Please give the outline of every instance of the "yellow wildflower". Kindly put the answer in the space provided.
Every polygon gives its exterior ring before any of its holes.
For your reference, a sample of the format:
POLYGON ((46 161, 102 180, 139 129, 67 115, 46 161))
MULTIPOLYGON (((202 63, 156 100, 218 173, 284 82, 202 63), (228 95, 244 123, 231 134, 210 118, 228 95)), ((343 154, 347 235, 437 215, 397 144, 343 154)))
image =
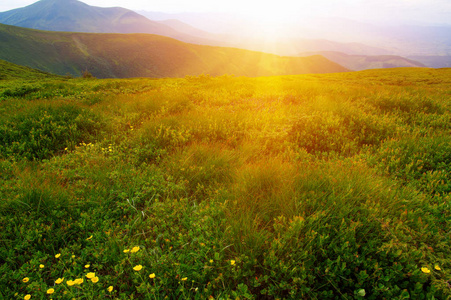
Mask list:
POLYGON ((25 283, 26 283, 30 280, 28 279, 30 278, 26 277, 21 280, 25 283))
POLYGON ((130 250, 128 249, 124 249, 123 252, 126 253, 130 252, 130 250))
POLYGON ((94 278, 95 276, 95 272, 90 272, 86 274, 86 277, 90 279, 94 278))
POLYGON ((55 255, 55 258, 58 258, 62 255, 59 253, 55 255))
POLYGON ((74 255, 70 256, 74 259, 76 256, 74 255))
POLYGON ((99 280, 100 279, 96 276, 97 277, 94 277, 90 280, 94 283, 97 283, 99 280))
POLYGON ((84 279, 83 278, 79 278, 74 280, 74 284, 76 284, 81 285, 84 281, 84 279))
POLYGON ((113 290, 113 286, 109 286, 107 289, 109 293, 110 291, 110 294, 113 290))
POLYGON ((53 294, 54 293, 54 289, 52 288, 51 288, 47 290, 47 294, 53 294))
POLYGON ((180 280, 185 281, 187 280, 187 277, 185 277, 180 280))
POLYGON ((208 261, 211 263, 213 263, 213 260, 211 259, 208 261))
POLYGON ((44 268, 44 266, 45 265, 41 264, 40 263, 39 268, 43 269, 41 268, 44 268))
POLYGON ((31 295, 29 294, 28 294, 24 296, 24 300, 28 300, 31 299, 31 295))
POLYGON ((130 251, 131 253, 135 253, 139 251, 140 249, 140 247, 138 246, 133 247, 130 251))
POLYGON ((232 260, 230 261, 231 265, 235 265, 235 260, 232 260))
POLYGON ((423 273, 429 274, 431 271, 426 267, 422 267, 421 270, 423 273))
POLYGON ((136 265, 136 266, 132 268, 136 271, 140 271, 142 269, 142 265, 136 265))
POLYGON ((66 282, 68 286, 73 286, 75 283, 76 282, 72 280, 69 280, 67 281, 66 282))
POLYGON ((90 264, 87 264, 83 267, 88 268, 90 267, 90 264))
POLYGON ((149 278, 153 279, 153 277, 154 279, 156 275, 155 274, 155 273, 153 273, 149 275, 149 278))
POLYGON ((434 268, 439 271, 441 270, 440 266, 436 265, 435 266, 434 268))
POLYGON ((64 280, 64 278, 59 278, 54 282, 57 284, 59 284, 63 282, 64 280))

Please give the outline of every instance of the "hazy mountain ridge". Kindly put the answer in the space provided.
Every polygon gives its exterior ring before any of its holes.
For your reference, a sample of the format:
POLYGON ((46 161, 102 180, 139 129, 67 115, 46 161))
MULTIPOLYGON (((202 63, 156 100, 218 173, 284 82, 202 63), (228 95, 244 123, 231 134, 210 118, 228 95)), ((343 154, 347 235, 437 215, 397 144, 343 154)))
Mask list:
POLYGON ((351 70, 358 71, 368 69, 393 68, 398 67, 426 67, 425 65, 417 61, 411 60, 400 56, 390 55, 367 56, 361 55, 350 55, 343 53, 339 52, 327 51, 322 51, 318 52, 313 52, 301 53, 300 56, 321 55, 351 70))
POLYGON ((319 55, 310 57, 283 57, 265 53, 232 48, 225 48, 190 44, 166 37, 156 35, 140 34, 107 34, 54 32, 35 30, 5 25, 0 25, 0 41, 4 41, 6 46, 0 48, 0 59, 19 64, 62 75, 69 74, 79 76, 83 70, 89 70, 95 77, 182 77, 188 75, 199 75, 204 73, 214 75, 233 74, 239 76, 259 76, 340 72, 349 70, 319 55))
MULTIPOLYGON (((428 62, 434 57, 451 57, 451 25, 425 25, 396 23, 396 19, 392 24, 374 24, 340 18, 298 18, 283 25, 277 30, 281 40, 286 44, 292 44, 291 49, 297 53, 315 51, 336 51, 354 55, 396 55, 406 57, 414 57, 425 56, 423 63, 431 67, 446 67, 448 59, 434 60, 431 66, 428 62), (302 47, 302 44, 296 43, 300 40, 312 40, 335 41, 332 43, 317 44, 313 47, 302 47), (354 48, 348 49, 350 43, 365 45, 365 49, 354 48), (440 61, 446 62, 440 65, 440 61)), ((253 23, 242 16, 233 16, 229 14, 217 14, 213 16, 206 13, 180 13, 174 14, 140 11, 138 12, 143 15, 154 20, 177 19, 203 30, 211 29, 225 34, 242 36, 252 34, 254 40, 265 38, 265 33, 258 31, 259 24, 253 23)), ((295 53, 283 53, 279 52, 273 53, 295 55, 295 53)), ((248 46, 244 43, 243 47, 248 46)))
POLYGON ((412 59, 418 61, 424 64, 429 67, 436 68, 451 68, 451 56, 410 56, 407 58, 412 59))

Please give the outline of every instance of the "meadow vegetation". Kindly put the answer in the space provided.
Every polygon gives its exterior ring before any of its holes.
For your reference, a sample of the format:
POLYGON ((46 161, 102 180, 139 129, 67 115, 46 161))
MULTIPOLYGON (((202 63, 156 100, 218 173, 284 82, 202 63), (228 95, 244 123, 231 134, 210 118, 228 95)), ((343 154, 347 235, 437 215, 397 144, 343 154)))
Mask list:
POLYGON ((213 77, 206 75, 173 79, 32 78, 0 79, 0 298, 7 299, 429 299, 449 299, 451 295, 451 134, 451 69, 390 69, 348 73, 251 78, 228 76, 213 77))

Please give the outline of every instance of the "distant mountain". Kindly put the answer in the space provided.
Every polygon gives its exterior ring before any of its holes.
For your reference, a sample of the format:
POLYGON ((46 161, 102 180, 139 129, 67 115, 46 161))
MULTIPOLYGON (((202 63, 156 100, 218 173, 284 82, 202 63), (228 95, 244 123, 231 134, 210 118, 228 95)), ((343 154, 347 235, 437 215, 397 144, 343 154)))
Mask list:
POLYGON ((261 25, 243 17, 243 16, 224 13, 208 14, 210 13, 184 13, 172 14, 155 12, 139 11, 139 13, 151 19, 172 27, 178 31, 210 40, 210 44, 215 45, 233 47, 276 54, 279 55, 296 56, 302 52, 332 51, 336 51, 354 55, 388 55, 393 54, 393 50, 383 46, 371 46, 361 43, 347 41, 345 42, 337 42, 332 35, 330 39, 318 38, 313 34, 307 34, 310 38, 305 38, 306 33, 315 32, 315 28, 305 28, 292 30, 295 34, 291 36, 286 36, 282 27, 280 31, 274 27, 274 34, 269 38, 264 30, 261 29, 261 25))
MULTIPOLYGON (((451 56, 451 25, 445 25, 438 26, 413 24, 407 25, 393 20, 392 24, 382 23, 371 23, 333 17, 321 18, 298 17, 294 19, 287 19, 281 26, 275 30, 280 43, 285 46, 274 47, 273 53, 284 55, 295 55, 300 52, 315 51, 337 51, 352 55, 397 55, 405 57, 416 56, 451 56), (311 41, 309 45, 302 47, 301 41, 311 41), (317 43, 322 40, 329 43, 317 43), (353 43, 354 47, 350 47, 349 43, 353 43), (356 45, 366 45, 360 48, 356 45)), ((237 43, 233 46, 262 51, 269 51, 262 48, 267 33, 261 29, 261 24, 252 21, 242 15, 233 14, 185 13, 170 14, 140 11, 141 14, 154 20, 177 19, 202 30, 225 34, 230 36, 234 36, 236 41, 243 45, 237 43), (254 47, 249 47, 250 41, 256 41, 261 39, 262 43, 254 43, 254 47)), ((446 65, 433 63, 437 67, 445 67, 446 65)))
POLYGON ((425 65, 417 61, 411 60, 400 56, 388 55, 369 56, 361 55, 350 55, 343 53, 339 52, 327 51, 322 51, 318 52, 313 52, 301 53, 300 56, 321 55, 351 70, 358 71, 368 69, 393 68, 402 67, 426 67, 425 65))
POLYGON ((117 7, 109 8, 93 7, 77 0, 41 0, 28 6, 0 13, 0 23, 4 24, 36 29, 54 31, 83 32, 108 33, 145 33, 162 35, 193 43, 208 43, 198 38, 179 32, 171 27, 161 23, 152 21, 141 15, 133 11, 123 8, 117 7))
POLYGON ((165 37, 156 35, 140 34, 101 34, 41 31, 0 24, 0 59, 54 73, 64 75, 68 73, 78 76, 86 69, 91 72, 94 76, 102 78, 109 77, 182 77, 188 75, 210 74, 214 75, 233 74, 239 76, 261 76, 318 73, 343 72, 347 69, 321 56, 301 57, 283 57, 270 54, 233 48, 226 48, 189 44, 165 37))
POLYGON ((31 79, 50 78, 54 78, 58 77, 58 76, 45 72, 27 67, 14 64, 0 59, 0 80, 19 79, 17 78, 24 79, 31 79))
POLYGON ((166 20, 158 21, 156 22, 159 23, 169 27, 181 33, 183 33, 192 36, 199 37, 207 39, 217 39, 218 35, 205 31, 196 28, 179 20, 175 19, 170 19, 166 20))
POLYGON ((428 67, 437 68, 451 68, 451 55, 447 55, 449 56, 409 56, 408 58, 419 61, 428 67))

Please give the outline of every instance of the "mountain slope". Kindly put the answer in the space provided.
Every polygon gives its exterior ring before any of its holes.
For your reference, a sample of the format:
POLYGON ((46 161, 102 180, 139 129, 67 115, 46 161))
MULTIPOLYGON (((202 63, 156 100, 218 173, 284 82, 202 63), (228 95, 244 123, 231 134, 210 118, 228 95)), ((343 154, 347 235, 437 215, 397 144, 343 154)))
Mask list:
POLYGON ((58 76, 27 67, 11 63, 4 60, 0 60, 0 80, 20 79, 31 79, 50 78, 54 78, 58 77, 58 76))
POLYGON ((321 56, 303 57, 285 57, 240 49, 215 47, 190 44, 162 36, 142 34, 102 34, 41 31, 0 24, 0 58, 15 63, 62 75, 69 73, 78 77, 82 71, 88 69, 95 77, 177 77, 207 73, 213 75, 232 74, 240 76, 261 76, 316 73, 343 72, 347 69, 321 56))
POLYGON ((204 40, 179 32, 164 24, 152 21, 141 15, 133 11, 119 7, 105 8, 90 6, 77 0, 41 0, 28 6, 0 13, 0 23, 5 24, 35 29, 55 31, 86 32, 109 33, 145 33, 162 35, 193 43, 204 43, 204 40))
POLYGON ((349 55, 344 53, 332 51, 321 51, 317 52, 313 52, 301 53, 300 56, 321 55, 351 70, 358 71, 368 69, 393 68, 400 67, 426 67, 425 65, 417 61, 411 60, 400 56, 390 55, 378 55, 374 56, 362 55, 349 55))

